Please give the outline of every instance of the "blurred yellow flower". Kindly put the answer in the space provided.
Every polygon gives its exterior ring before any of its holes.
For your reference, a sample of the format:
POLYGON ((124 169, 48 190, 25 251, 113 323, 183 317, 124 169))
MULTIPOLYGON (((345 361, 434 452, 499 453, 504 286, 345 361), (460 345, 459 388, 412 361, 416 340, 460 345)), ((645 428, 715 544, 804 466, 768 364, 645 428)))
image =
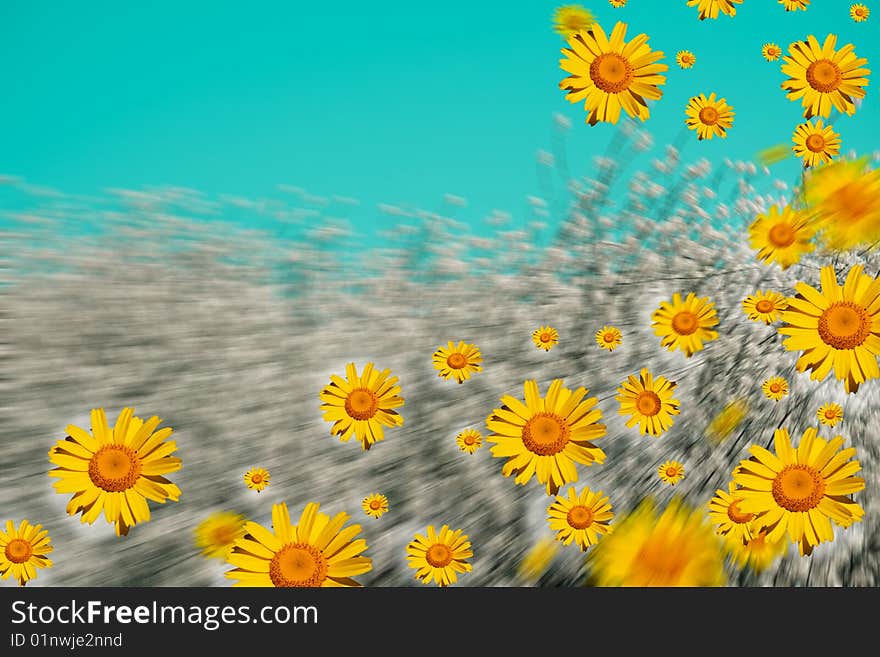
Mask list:
POLYGON ((748 401, 744 399, 734 399, 727 404, 712 420, 707 427, 705 431, 706 437, 717 443, 722 441, 731 435, 747 416, 749 409, 748 401))
POLYGON ((245 534, 244 528, 245 518, 241 515, 231 512, 224 511, 214 513, 203 520, 194 530, 196 546, 200 549, 202 554, 207 557, 224 559, 236 540, 245 534))
POLYGON ((726 582, 722 544, 707 521, 705 512, 691 508, 677 497, 659 514, 653 501, 649 498, 640 503, 636 509, 616 522, 612 531, 587 553, 587 561, 591 582, 598 586, 667 587, 695 587, 724 586, 726 582))
POLYGON ((842 160, 811 170, 805 179, 805 198, 809 212, 813 215, 816 227, 827 247, 834 250, 847 250, 856 246, 869 246, 880 240, 880 169, 871 169, 866 157, 856 161, 842 160))
MULTIPOLYGON (((733 557, 735 562, 741 567, 747 567, 757 573, 764 571, 787 552, 788 544, 785 540, 768 541, 768 531, 764 529, 753 529, 752 537, 744 541, 739 541, 731 539, 725 542, 725 546, 733 557)), ((753 522, 751 526, 755 527, 757 523, 753 522)))
POLYGON ((777 206, 772 205, 765 214, 758 214, 749 228, 750 244, 752 249, 758 249, 757 259, 769 264, 775 262, 784 270, 799 261, 802 254, 812 251, 815 247, 810 242, 815 233, 815 229, 804 214, 787 205, 781 212, 777 206))
POLYGON ((517 572, 520 578, 530 583, 535 582, 548 570, 553 560, 559 549, 559 543, 554 538, 544 537, 537 541, 528 551, 520 562, 518 566, 517 572))
POLYGON ((588 30, 596 21, 592 13, 581 5, 565 5, 557 8, 554 12, 554 28, 556 32, 565 37, 569 37, 581 30, 588 30))
POLYGON ((790 157, 792 153, 791 148, 786 143, 782 143, 767 148, 757 153, 756 160, 763 166, 768 167, 790 157))

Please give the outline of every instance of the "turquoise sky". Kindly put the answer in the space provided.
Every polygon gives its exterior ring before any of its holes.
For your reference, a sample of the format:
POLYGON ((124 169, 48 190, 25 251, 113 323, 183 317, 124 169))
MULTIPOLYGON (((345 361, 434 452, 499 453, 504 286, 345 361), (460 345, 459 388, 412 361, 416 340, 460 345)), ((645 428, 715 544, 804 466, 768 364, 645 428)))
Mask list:
MULTIPOLYGON (((551 148, 552 114, 559 112, 572 119, 568 158, 574 174, 589 175, 592 155, 603 151, 614 127, 585 125, 582 106, 569 104, 557 83, 566 75, 558 68, 562 39, 550 28, 553 9, 561 3, 446 0, 442 3, 352 2, 151 0, 147 2, 3 0, 0 23, 0 65, 5 84, 0 109, 0 172, 75 194, 99 194, 103 189, 171 185, 254 198, 278 195, 276 184, 301 186, 313 194, 353 196, 362 202, 350 218, 365 224, 376 220, 376 203, 408 204, 439 211, 445 192, 463 196, 470 202, 458 218, 479 220, 493 208, 522 213, 526 195, 543 193, 536 172, 535 151, 551 148)), ((683 157, 747 158, 768 145, 787 141, 801 117, 800 105, 785 100, 779 67, 760 58, 761 44, 836 33, 840 43, 852 42, 874 71, 865 104, 855 116, 836 121, 845 148, 866 152, 879 148, 880 99, 876 90, 880 63, 880 4, 866 24, 852 23, 844 0, 814 0, 807 12, 786 13, 774 0, 745 0, 735 18, 701 21, 685 0, 632 0, 621 10, 599 0, 584 3, 609 30, 617 19, 629 23, 628 38, 645 31, 653 48, 665 51, 670 70, 662 99, 652 105, 647 127, 660 145, 680 135, 687 98, 700 92, 724 95, 737 113, 727 140, 688 141, 683 157), (673 64, 676 50, 690 48, 699 58, 694 69, 682 71, 673 64)), ((779 165, 784 178, 791 179, 797 163, 779 165)))

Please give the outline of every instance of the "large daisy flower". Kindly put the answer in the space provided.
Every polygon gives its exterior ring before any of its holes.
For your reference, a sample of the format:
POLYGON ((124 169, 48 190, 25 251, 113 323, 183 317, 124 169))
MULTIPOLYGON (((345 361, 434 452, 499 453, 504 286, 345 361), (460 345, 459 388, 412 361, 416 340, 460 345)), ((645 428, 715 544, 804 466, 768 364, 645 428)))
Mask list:
POLYGON ((374 443, 384 440, 384 427, 401 426, 404 420, 395 409, 404 404, 404 399, 397 394, 402 390, 397 384, 398 378, 390 375, 390 370, 379 371, 374 369, 373 362, 368 362, 359 377, 354 363, 349 363, 346 368, 347 380, 335 375, 331 375, 331 383, 320 391, 321 408, 325 420, 333 423, 330 431, 331 435, 339 435, 341 442, 347 442, 354 434, 361 443, 363 451, 370 449, 374 443))
POLYGON ((798 544, 801 555, 810 555, 814 547, 823 541, 833 541, 834 536, 831 521, 845 528, 862 519, 865 510, 848 496, 865 488, 864 479, 852 476, 861 469, 859 462, 851 459, 855 454, 855 448, 841 449, 844 440, 839 436, 829 441, 819 438, 814 427, 805 431, 797 449, 792 448, 787 429, 777 429, 774 434, 774 453, 758 445, 751 446, 749 450, 752 456, 734 469, 733 479, 741 488, 736 493, 743 498, 739 508, 745 513, 755 513, 757 526, 768 529, 767 539, 773 541, 780 540, 787 532, 791 541, 798 544))
POLYGON ((438 586, 444 587, 456 582, 458 574, 472 571, 472 565, 466 561, 473 553, 468 537, 461 529, 451 531, 448 525, 443 525, 438 533, 433 525, 426 528, 426 535, 416 534, 411 542, 406 546, 407 557, 410 567, 416 570, 415 578, 429 585, 433 579, 438 586))
POLYGON ((584 551, 598 542, 600 538, 611 530, 609 524, 613 516, 608 498, 602 491, 594 492, 587 487, 583 487, 579 494, 573 486, 569 488, 567 497, 557 496, 554 501, 548 508, 548 521, 550 529, 556 532, 557 540, 568 546, 573 541, 584 551))
POLYGON ((634 511, 615 522, 614 529, 586 554, 593 584, 598 586, 669 587, 696 587, 723 586, 726 582, 721 541, 707 522, 705 513, 687 506, 681 499, 675 498, 659 513, 653 501, 649 498, 640 503, 634 511))
POLYGON ((232 585, 238 587, 355 587, 362 586, 351 578, 371 570, 371 559, 360 554, 368 548, 365 539, 354 539, 362 531, 359 524, 343 527, 350 516, 342 511, 333 517, 319 511, 320 504, 312 502, 306 505, 296 525, 292 525, 287 505, 283 503, 272 505, 272 531, 251 520, 245 524, 245 535, 235 541, 226 559, 236 568, 226 572, 226 577, 237 581, 232 585))
POLYGON ((699 20, 711 19, 716 20, 721 13, 731 17, 736 15, 736 4, 742 4, 743 0, 687 0, 687 6, 692 7, 697 6, 699 14, 698 13, 699 20))
POLYGON ((82 513, 81 522, 91 524, 104 512, 107 522, 115 524, 117 536, 127 535, 130 527, 139 522, 148 522, 151 514, 146 499, 162 504, 169 500, 178 501, 181 490, 163 476, 181 468, 181 460, 170 455, 178 449, 175 442, 166 440, 172 433, 171 427, 156 430, 162 419, 154 416, 145 422, 134 416, 132 408, 123 408, 114 427, 109 428, 104 409, 92 409, 91 414, 91 433, 73 425, 66 426, 67 437, 57 442, 49 451, 50 461, 59 467, 49 470, 49 476, 60 479, 53 484, 59 494, 74 494, 67 506, 68 515, 82 513))
POLYGON ((673 423, 672 416, 680 413, 678 400, 673 398, 674 390, 677 384, 661 376, 655 377, 644 367, 638 377, 631 375, 619 387, 615 399, 620 402, 619 414, 631 416, 626 423, 626 427, 632 427, 638 422, 641 436, 649 433, 653 436, 658 436, 670 428, 673 423))
POLYGON ((810 241, 815 233, 815 229, 811 224, 807 216, 788 205, 781 211, 773 204, 764 215, 759 213, 749 228, 750 247, 758 250, 757 258, 766 263, 778 263, 783 270, 798 262, 803 254, 813 250, 814 246, 810 241))
POLYGON ((602 416, 595 397, 584 399, 588 391, 582 386, 573 391, 563 387, 562 379, 554 379, 550 385, 545 398, 541 398, 536 380, 527 380, 524 385, 524 403, 508 394, 500 399, 503 406, 494 410, 486 420, 487 426, 492 433, 487 436, 487 441, 494 444, 490 451, 494 457, 507 458, 501 471, 504 476, 515 475, 516 484, 525 484, 534 476, 546 487, 548 495, 555 495, 561 486, 579 480, 575 462, 589 465, 605 462, 605 453, 590 442, 605 435, 606 426, 598 423, 602 416))
POLYGON ((807 40, 793 42, 789 47, 789 55, 783 57, 782 72, 789 76, 780 86, 788 92, 787 97, 793 101, 801 99, 806 119, 816 116, 829 117, 832 106, 842 113, 853 115, 856 110, 853 98, 864 98, 870 70, 864 67, 866 59, 856 57, 853 44, 847 44, 839 50, 835 50, 837 35, 829 34, 821 46, 815 36, 809 35, 807 40))
POLYGON ((561 89, 568 90, 567 99, 572 103, 584 101, 585 110, 589 113, 586 122, 593 126, 598 122, 618 123, 622 109, 631 117, 645 121, 650 115, 646 100, 659 100, 663 93, 658 87, 666 82, 666 77, 659 74, 668 69, 666 64, 657 63, 663 56, 663 52, 651 50, 647 44, 649 37, 645 34, 639 34, 627 43, 625 39, 627 23, 617 22, 609 38, 597 22, 587 31, 582 30, 568 38, 568 47, 561 51, 567 58, 560 60, 561 68, 572 75, 560 82, 561 89))
POLYGON ((22 520, 17 529, 11 519, 6 521, 5 532, 0 529, 0 578, 6 579, 11 576, 18 580, 20 586, 25 586, 27 582, 37 577, 37 568, 48 568, 52 566, 52 561, 45 556, 53 550, 47 530, 43 530, 41 525, 32 525, 26 520, 22 520))
POLYGON ((719 333, 711 328, 719 324, 714 304, 706 297, 699 298, 691 291, 683 302, 680 293, 674 293, 671 302, 663 301, 658 309, 652 315, 652 325, 655 335, 662 337, 661 345, 672 351, 679 349, 684 352, 686 357, 690 357, 697 351, 703 349, 704 343, 716 339, 719 333))
POLYGON ((689 129, 697 132, 698 140, 711 139, 715 136, 726 138, 728 129, 732 126, 735 113, 727 103, 725 98, 716 99, 716 95, 713 91, 708 98, 703 94, 691 97, 685 110, 686 117, 685 122, 689 129))
POLYGON ((822 380, 833 371, 837 380, 843 381, 847 392, 856 392, 861 383, 880 376, 877 358, 880 353, 880 278, 874 278, 864 274, 861 264, 850 268, 844 286, 839 286, 833 266, 825 266, 821 270, 822 293, 802 281, 795 284, 797 296, 788 300, 788 309, 781 314, 784 325, 778 328, 778 333, 788 337, 782 342, 788 351, 803 351, 797 362, 798 371, 811 370, 811 379, 822 380))
POLYGON ((454 379, 460 384, 471 377, 473 372, 480 372, 482 359, 480 351, 475 344, 467 344, 463 341, 459 341, 457 345, 450 340, 446 346, 438 346, 432 357, 433 366, 438 372, 438 376, 447 380, 454 379))

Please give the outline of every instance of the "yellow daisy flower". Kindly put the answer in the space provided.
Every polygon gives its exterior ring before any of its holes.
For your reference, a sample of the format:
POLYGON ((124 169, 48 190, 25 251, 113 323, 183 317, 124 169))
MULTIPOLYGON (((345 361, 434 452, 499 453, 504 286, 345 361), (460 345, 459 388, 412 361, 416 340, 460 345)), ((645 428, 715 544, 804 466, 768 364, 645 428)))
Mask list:
POLYGON ((880 279, 865 275, 861 265, 851 267, 844 285, 840 287, 833 267, 827 265, 821 269, 822 293, 802 281, 795 284, 797 296, 789 301, 789 308, 781 314, 784 325, 776 329, 780 335, 789 336, 782 342, 788 351, 803 351, 797 362, 797 371, 811 370, 811 379, 824 380, 833 369, 836 379, 844 381, 846 392, 856 392, 863 381, 880 377, 877 358, 880 353, 880 279))
POLYGON ((668 587, 704 587, 725 585, 724 557, 721 542, 707 522, 705 513, 689 507, 677 497, 659 514, 651 498, 642 501, 634 511, 617 521, 612 531, 587 553, 587 560, 592 582, 597 586, 668 587))
POLYGON ((806 11, 810 3, 810 0, 778 0, 778 4, 783 5, 783 6, 787 12, 795 11, 800 10, 806 11))
POLYGON ((543 349, 547 352, 558 343, 558 332, 553 328, 549 326, 541 326, 532 333, 532 339, 537 349, 543 349))
POLYGON ((719 12, 731 17, 736 16, 736 9, 735 5, 742 4, 743 0, 687 0, 687 6, 691 7, 698 6, 699 20, 704 20, 707 18, 715 20, 719 17, 719 12))
POLYGON ((716 526, 716 533, 729 539, 741 543, 751 538, 751 523, 755 518, 755 514, 741 512, 739 508, 742 498, 736 495, 737 487, 735 483, 729 482, 727 492, 716 488, 715 495, 708 503, 710 522, 716 526))
POLYGON ((817 411, 817 419, 821 424, 832 427, 844 419, 843 410, 840 405, 833 403, 821 405, 817 411))
POLYGON ((787 298, 778 292, 757 290, 754 295, 749 295, 742 303, 742 309, 749 319, 753 321, 761 321, 768 325, 779 319, 781 311, 787 307, 787 298))
POLYGON ((361 587, 352 577, 371 571, 372 559, 360 555, 368 548, 365 539, 354 539, 361 531, 361 525, 355 524, 343 528, 350 515, 342 512, 332 517, 319 511, 319 503, 309 502, 305 507, 296 526, 292 525, 287 505, 283 503, 272 505, 272 530, 249 520, 245 525, 245 535, 237 539, 227 556, 227 561, 236 568, 226 572, 226 577, 235 581, 233 587, 361 587))
POLYGON ((223 511, 214 513, 203 520, 194 530, 195 543, 203 555, 210 558, 219 558, 224 559, 236 540, 244 535, 245 518, 241 515, 231 512, 223 511))
POLYGON ((243 478, 245 483, 249 489, 253 489, 260 492, 268 486, 270 482, 270 473, 266 470, 262 468, 252 468, 245 473, 243 478))
POLYGON ((788 382, 782 377, 772 377, 765 380, 762 384, 762 391, 767 398, 777 401, 780 400, 788 394, 788 382))
POLYGON ((645 100, 659 100, 663 93, 658 87, 666 82, 665 76, 659 75, 669 67, 656 62, 664 56, 662 51, 652 51, 647 44, 648 36, 640 33, 629 42, 625 41, 627 23, 617 22, 609 38, 598 23, 568 38, 568 47, 561 50, 567 59, 560 60, 561 69, 572 74, 560 82, 560 89, 568 90, 567 99, 572 103, 583 101, 585 109, 588 113, 587 123, 594 125, 599 121, 617 124, 622 109, 631 117, 644 121, 651 115, 645 100))
POLYGON ((815 247, 810 242, 815 233, 815 229, 811 224, 806 215, 787 205, 781 212, 775 204, 764 214, 758 214, 749 228, 750 248, 758 250, 757 258, 767 264, 775 262, 784 270, 799 261, 802 254, 812 251, 815 247))
POLYGON ((453 531, 445 523, 437 534, 433 525, 427 526, 426 535, 416 534, 406 549, 409 566, 416 570, 415 578, 429 585, 433 579, 438 586, 444 587, 456 582, 458 574, 472 571, 472 565, 465 560, 473 556, 468 536, 460 529, 453 531))
POLYGON ((676 64, 682 69, 687 69, 692 68, 696 61, 696 57, 691 51, 685 50, 680 50, 676 55, 676 64))
POLYGON ((104 512, 107 522, 115 524, 117 536, 125 535, 136 523, 149 521, 150 515, 147 499, 160 503, 169 500, 178 501, 181 490, 162 475, 181 469, 181 460, 170 455, 177 450, 175 441, 165 441, 172 432, 171 428, 156 429, 162 420, 154 415, 146 422, 134 416, 132 408, 123 408, 113 429, 108 426, 104 409, 91 410, 91 433, 73 425, 66 426, 67 435, 49 450, 50 461, 59 467, 49 470, 49 476, 60 479, 53 484, 59 494, 74 493, 67 506, 67 513, 72 516, 82 511, 81 522, 91 524, 104 512))
POLYGON ((398 377, 390 376, 390 370, 376 371, 372 362, 368 362, 359 377, 354 363, 349 363, 346 368, 347 380, 331 374, 331 383, 323 388, 320 395, 324 420, 333 423, 330 431, 331 435, 339 435, 341 442, 347 442, 354 434, 361 443, 363 451, 370 449, 374 443, 384 440, 384 427, 401 426, 404 420, 395 409, 404 404, 404 399, 398 395, 402 389, 397 385, 398 377))
POLYGON ((666 460, 658 469, 658 475, 662 482, 672 485, 674 485, 683 480, 685 474, 684 465, 676 461, 666 460))
POLYGON ((713 91, 708 98, 703 94, 691 98, 686 108, 686 124, 688 128, 697 132, 698 140, 711 139, 716 135, 722 138, 726 138, 726 131, 733 125, 733 118, 735 114, 724 98, 716 100, 716 95, 713 91))
POLYGON ((783 52, 781 47, 775 43, 765 43, 762 48, 762 55, 767 62, 775 62, 781 57, 783 52))
POLYGON ((609 0, 609 5, 610 3, 612 7, 616 8, 620 8, 624 7, 627 3, 627 0, 609 0))
POLYGON ((793 101, 801 99, 806 119, 816 116, 829 117, 832 106, 842 113, 853 115, 856 110, 853 98, 864 98, 870 69, 863 68, 868 60, 855 56, 853 44, 847 44, 839 50, 835 50, 837 35, 829 34, 822 46, 813 34, 805 41, 796 41, 789 45, 789 56, 783 57, 782 72, 790 77, 781 84, 783 89, 788 91, 787 97, 793 101))
POLYGON ((447 380, 454 379, 460 384, 471 377, 472 372, 482 372, 482 356, 475 344, 467 344, 463 341, 459 341, 457 345, 450 340, 445 347, 440 345, 432 356, 434 369, 438 370, 438 376, 447 380))
POLYGON ((622 342, 622 333, 615 327, 606 325, 596 332, 595 338, 598 346, 609 351, 615 350, 622 342))
POLYGON ((643 368, 638 377, 630 375, 617 390, 618 394, 615 399, 620 402, 619 414, 631 416, 626 423, 626 427, 632 427, 638 422, 641 436, 647 433, 653 436, 658 436, 669 429, 673 423, 672 416, 680 413, 678 400, 672 397, 677 384, 661 376, 653 377, 647 368, 643 368))
POLYGON ((457 444, 460 450, 472 454, 483 445, 482 436, 479 431, 472 429, 466 429, 458 434, 456 437, 457 444))
POLYGON ((517 573, 519 577, 528 582, 536 582, 549 568, 553 560, 559 549, 559 543, 554 538, 542 537, 530 548, 522 559, 518 566, 517 573))
POLYGON ((595 493, 585 486, 578 494, 573 486, 569 489, 567 497, 557 496, 554 501, 548 508, 548 521, 550 529, 556 532, 556 539, 566 546, 574 542, 584 551, 598 542, 600 537, 612 530, 609 524, 613 516, 608 498, 600 491, 595 493))
POLYGON ((596 21, 592 13, 581 5, 565 5, 557 8, 554 12, 554 30, 561 35, 567 38, 581 30, 588 30, 596 21))
POLYGON ((752 537, 745 541, 727 540, 725 546, 731 554, 738 566, 749 568, 757 573, 764 571, 787 552, 788 544, 785 540, 770 541, 767 537, 767 529, 753 529, 752 537))
POLYGON ((515 475, 515 484, 525 485, 534 475, 546 487, 548 495, 556 495, 561 485, 579 480, 575 462, 587 465, 605 462, 605 453, 591 442, 605 435, 606 426, 598 423, 602 416, 595 397, 584 399, 588 391, 582 386, 573 391, 563 387, 562 379, 554 379, 550 385, 544 400, 540 397, 537 382, 529 379, 524 385, 524 403, 507 394, 501 398, 502 407, 494 409, 486 423, 491 432, 486 439, 493 444, 490 451, 494 457, 507 458, 501 471, 504 476, 515 475))
POLYGON ((823 240, 829 248, 836 250, 847 250, 855 246, 872 245, 880 239, 880 169, 870 169, 866 157, 856 161, 844 161, 836 162, 811 170, 805 181, 805 198, 817 228, 821 231, 823 240))
POLYGON ((43 530, 41 525, 32 525, 26 520, 22 520, 17 528, 12 520, 6 520, 5 531, 0 530, 0 578, 6 579, 11 576, 19 581, 19 586, 25 586, 27 582, 37 577, 37 568, 48 568, 52 566, 52 561, 45 556, 54 549, 50 544, 50 538, 47 530, 43 530))
POLYGON ((849 12, 852 20, 856 22, 865 22, 868 18, 870 14, 870 10, 866 5, 859 3, 850 6, 849 12))
POLYGON ((848 496, 865 488, 864 479, 851 476, 861 468, 858 461, 849 460, 855 455, 855 448, 841 450, 843 439, 839 436, 829 441, 819 438, 814 427, 805 431, 797 449, 792 448, 787 429, 777 429, 774 434, 774 454, 757 444, 750 447, 751 458, 740 462, 733 472, 734 481, 741 487, 738 493, 744 499, 739 508, 745 513, 756 513, 756 524, 762 529, 768 529, 767 540, 774 541, 782 539, 787 531, 789 538, 798 544, 801 555, 809 555, 817 544, 834 539, 831 521, 845 528, 862 519, 865 510, 848 496))
POLYGON ((652 315, 652 325, 655 335, 662 337, 661 345, 672 351, 679 349, 683 351, 686 357, 690 357, 697 351, 703 349, 703 343, 716 339, 719 333, 711 328, 719 323, 714 305, 707 297, 698 298, 691 291, 683 302, 679 293, 674 293, 671 302, 664 301, 652 315))
POLYGON ((749 409, 748 401, 744 399, 734 399, 726 404, 724 408, 714 417, 705 430, 706 437, 715 442, 719 443, 731 435, 747 416, 749 409))
POLYGON ((787 144, 782 143, 767 148, 760 151, 756 154, 756 159, 758 163, 765 167, 769 167, 790 157, 792 152, 787 144))
POLYGON ((378 493, 374 493, 369 495, 362 500, 362 508, 365 514, 377 519, 387 512, 389 508, 387 497, 385 495, 378 493))
POLYGON ((792 149, 797 156, 803 160, 804 167, 811 167, 829 162, 835 156, 839 154, 841 141, 838 133, 834 132, 831 125, 824 126, 821 118, 814 124, 811 120, 797 126, 792 137, 793 144, 792 149))

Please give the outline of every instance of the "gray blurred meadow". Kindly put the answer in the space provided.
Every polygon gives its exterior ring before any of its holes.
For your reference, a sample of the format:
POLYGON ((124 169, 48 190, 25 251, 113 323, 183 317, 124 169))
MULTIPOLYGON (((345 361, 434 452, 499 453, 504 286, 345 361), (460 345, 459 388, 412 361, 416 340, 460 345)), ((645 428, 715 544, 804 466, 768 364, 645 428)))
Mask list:
POLYGON ((727 565, 732 586, 876 586, 880 581, 880 439, 880 380, 866 383, 852 396, 833 377, 819 383, 795 371, 796 354, 785 351, 774 327, 752 322, 741 311, 741 300, 759 288, 791 294, 797 280, 817 285, 821 265, 834 263, 839 273, 860 261, 873 276, 880 268, 877 253, 811 254, 786 271, 758 263, 745 228, 757 212, 790 199, 793 187, 756 162, 685 161, 677 147, 654 148, 649 134, 624 121, 587 177, 569 174, 565 153, 565 120, 557 118, 555 146, 535 159, 547 196, 527 198, 524 217, 497 211, 487 218, 467 219, 467 201, 447 194, 442 212, 383 205, 376 209, 388 226, 381 247, 364 251, 343 210, 353 199, 317 197, 284 185, 285 199, 212 198, 189 189, 108 190, 102 198, 69 197, 6 176, 1 183, 33 197, 33 210, 5 212, 0 248, 0 521, 25 518, 50 530, 54 565, 27 586, 229 586, 223 562, 201 556, 193 541, 193 529, 212 512, 230 509, 268 526, 273 503, 286 501, 294 519, 309 500, 328 513, 347 511, 362 527, 374 569, 357 579, 367 586, 417 586, 405 558, 405 545, 429 524, 462 528, 473 543, 473 571, 458 579, 461 586, 581 586, 585 580, 584 554, 574 545, 562 547, 541 579, 523 580, 517 566, 537 540, 552 535, 545 520, 550 498, 534 479, 522 487, 500 474, 503 460, 491 457, 488 444, 471 456, 456 448, 455 434, 471 426, 486 434, 485 419, 506 393, 521 398, 524 380, 537 379, 542 395, 555 377, 598 398, 608 434, 595 442, 608 454, 604 465, 578 466, 578 483, 607 493, 617 515, 651 494, 663 505, 677 494, 702 510, 752 444, 770 445, 775 427, 787 427, 796 441, 815 422, 818 405, 835 400, 844 407, 845 420, 821 436, 841 435, 857 452, 867 489, 854 497, 866 511, 864 519, 802 558, 795 547, 761 575, 727 565), (150 504, 153 519, 120 538, 102 517, 92 526, 64 513, 69 496, 54 493, 47 452, 71 423, 88 429, 89 409, 103 407, 111 423, 126 405, 142 418, 157 415, 171 428, 184 468, 168 477, 183 490, 179 503, 150 504), (350 362, 391 369, 402 387, 404 422, 366 453, 355 440, 342 444, 321 416, 318 392, 350 362), (644 366, 677 382, 681 411, 669 433, 654 439, 625 426, 614 397, 621 382, 644 366), (659 302, 689 291, 711 298, 718 312, 720 337, 690 358, 662 349, 649 324, 659 302), (473 342, 482 350, 484 370, 461 385, 438 378, 430 355, 449 340, 473 342), (728 402, 747 398, 749 416, 719 445, 704 436, 707 425, 728 402), (246 230, 215 215, 228 209, 260 216, 274 231, 246 230), (791 394, 777 404, 761 395, 760 382, 773 374, 788 378, 791 394), (391 510, 379 520, 364 516, 359 502, 374 490, 387 494, 391 510), (605 323, 621 328, 624 343, 611 353, 598 349, 593 334, 605 323), (667 458, 683 462, 687 477, 673 488, 659 481, 655 470, 667 458), (546 354, 533 346, 530 333, 546 323, 559 330, 560 343, 546 354), (241 476, 254 465, 270 470, 272 484, 261 493, 246 488, 241 476), (651 149, 651 166, 635 171, 631 160, 651 149))

